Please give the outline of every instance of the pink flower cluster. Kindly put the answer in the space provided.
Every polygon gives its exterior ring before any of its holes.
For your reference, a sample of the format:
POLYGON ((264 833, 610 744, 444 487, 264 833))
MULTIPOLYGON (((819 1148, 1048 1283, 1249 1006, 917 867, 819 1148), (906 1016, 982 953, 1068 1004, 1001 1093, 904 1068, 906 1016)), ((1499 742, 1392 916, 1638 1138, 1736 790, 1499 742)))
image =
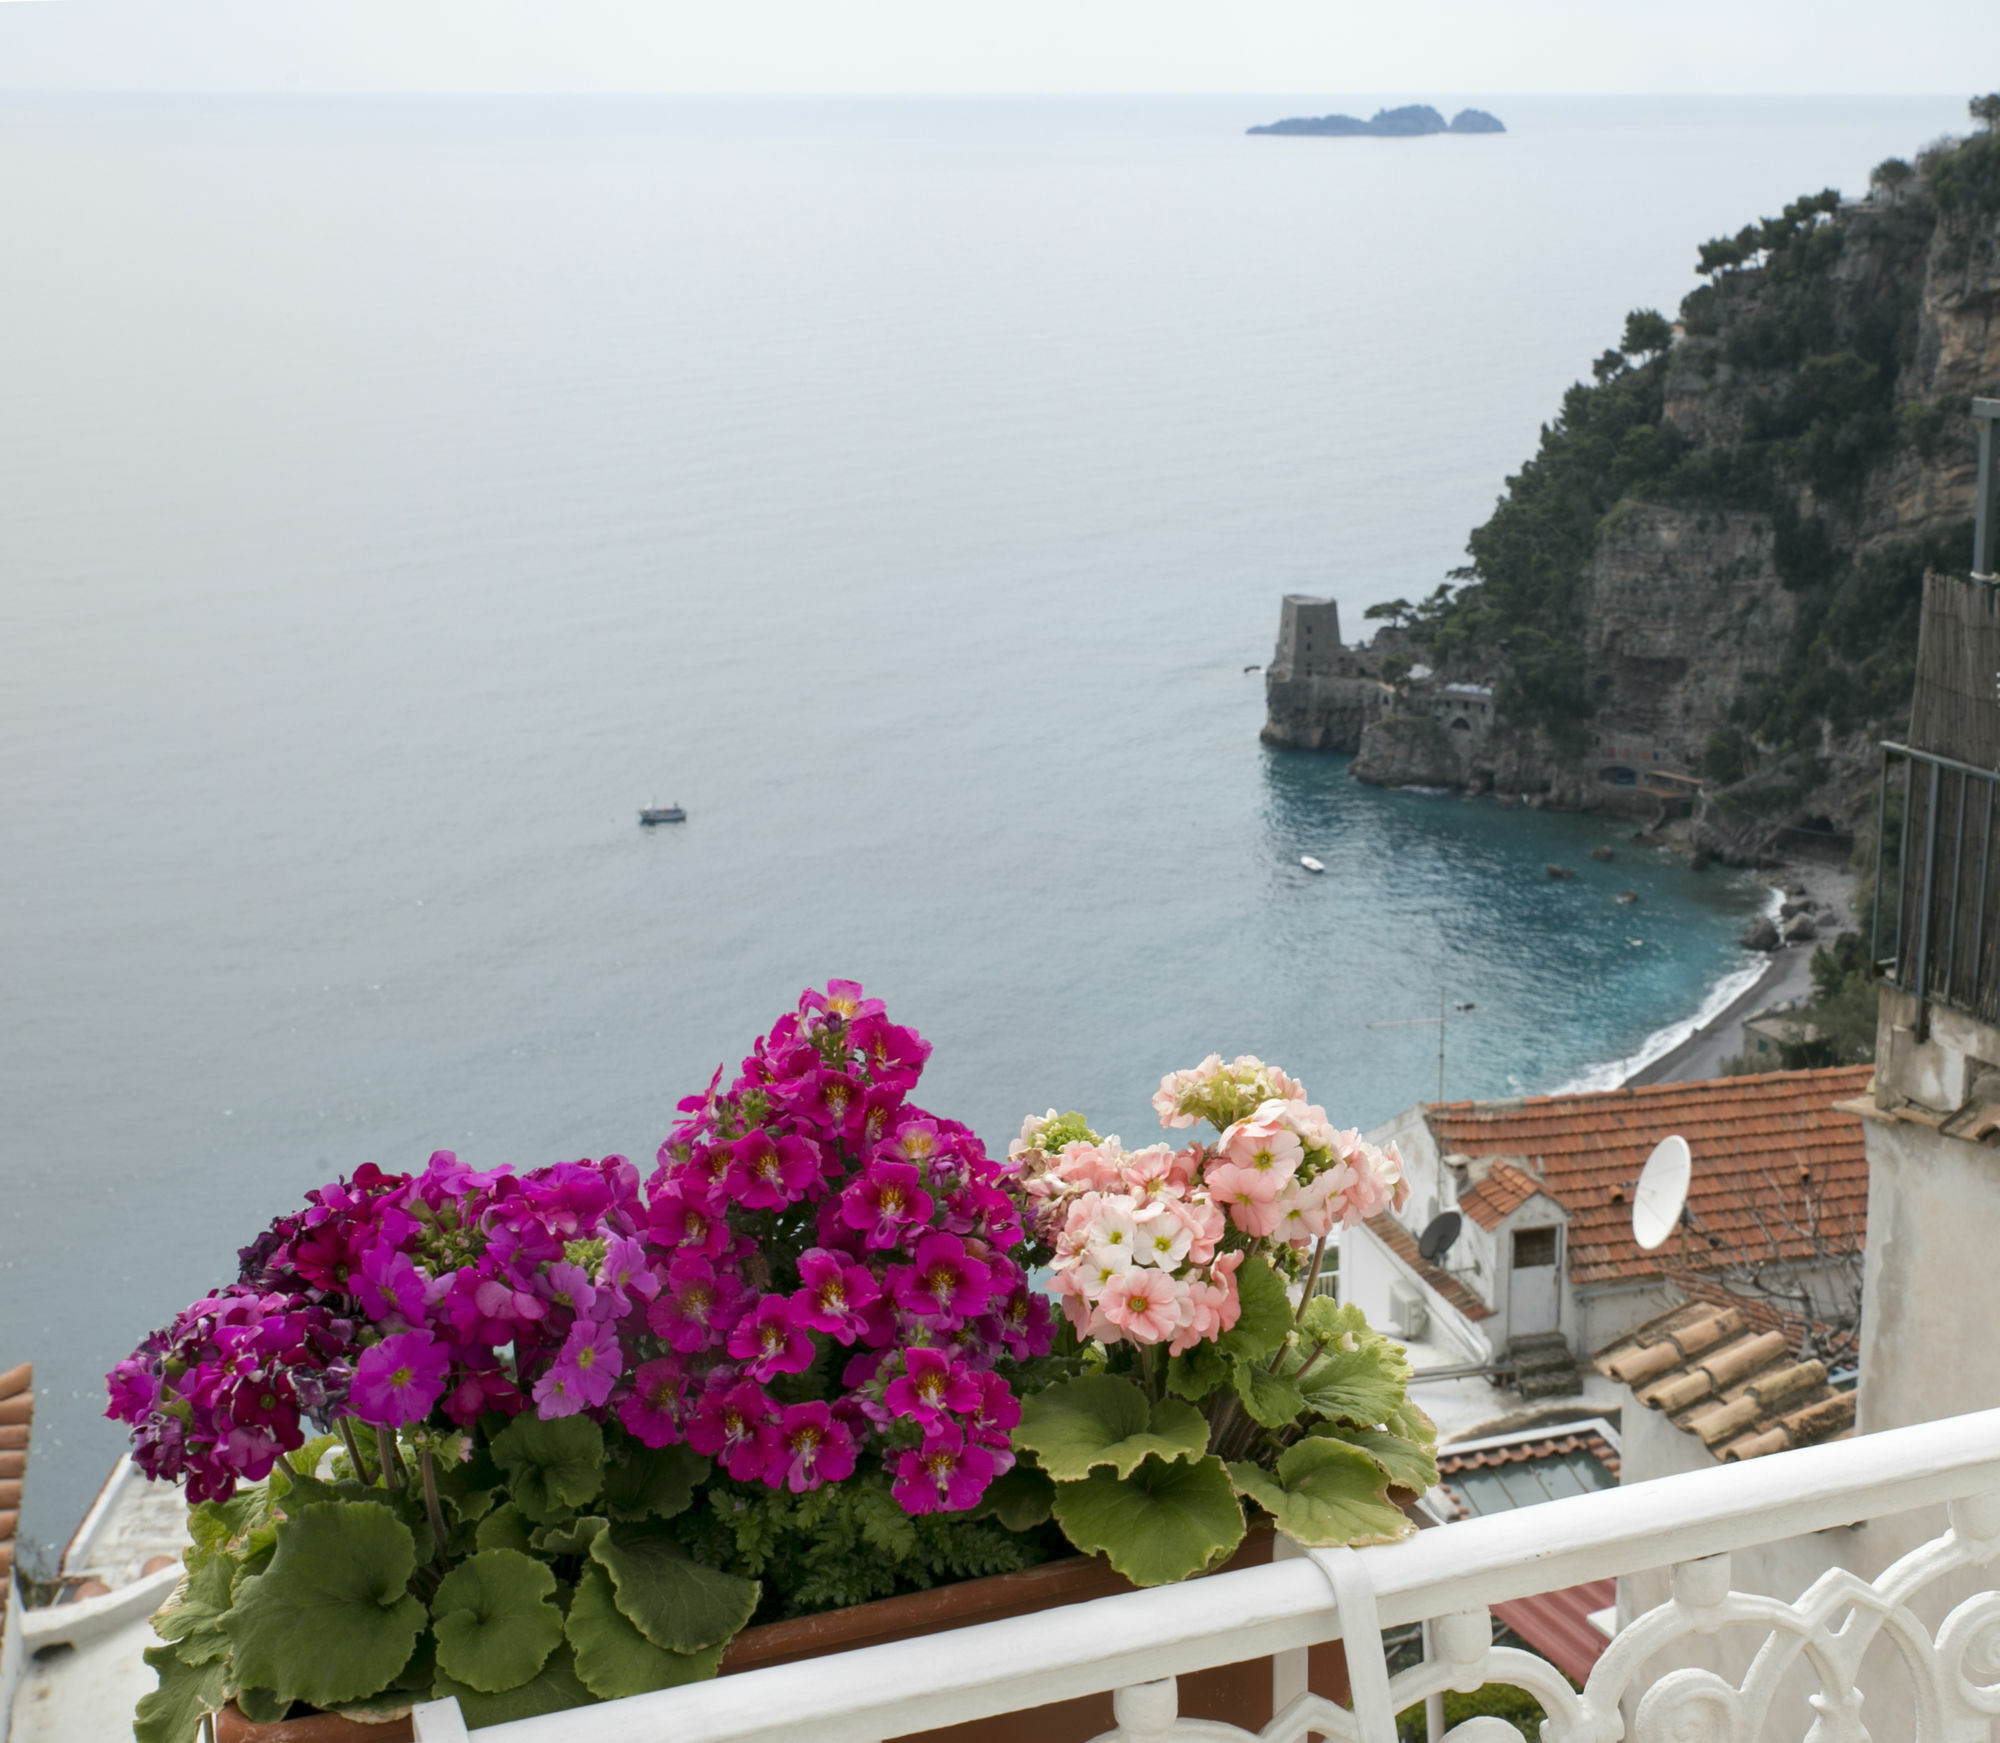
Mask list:
POLYGON ((1031 1290, 1017 1257, 1023 1231, 998 1169, 969 1129, 907 1103, 930 1047, 850 983, 832 982, 761 1039, 728 1092, 691 1098, 646 1190, 624 1158, 479 1174, 440 1151, 421 1175, 388 1175, 371 1165, 315 1192, 242 1254, 239 1282, 192 1305, 110 1373, 111 1415, 132 1426, 137 1461, 152 1476, 184 1480, 191 1500, 222 1499, 305 1441, 305 1425, 474 1425, 486 1413, 587 1414, 655 1447, 683 1440, 738 1479, 801 1491, 847 1477, 869 1455, 893 1471, 895 1495, 911 1513, 968 1507, 1012 1460, 1007 1438, 1020 1406, 1000 1367, 1047 1353, 1054 1332, 1048 1301, 1031 1290))
POLYGON ((1077 1334, 1106 1343, 1165 1344, 1177 1355, 1230 1329, 1240 1313, 1235 1274, 1246 1256, 1266 1244, 1302 1249, 1404 1201, 1408 1190, 1395 1148, 1376 1148, 1353 1130, 1337 1130, 1285 1073, 1246 1056, 1226 1065, 1213 1055, 1198 1067, 1165 1076, 1153 1101, 1165 1127, 1184 1128, 1206 1118, 1221 1134, 1212 1146, 1195 1143, 1177 1151, 1163 1144, 1127 1153, 1116 1137, 1098 1138, 1077 1115, 1030 1117, 1009 1152, 1010 1168, 1036 1240, 1051 1253, 1052 1287, 1077 1334))

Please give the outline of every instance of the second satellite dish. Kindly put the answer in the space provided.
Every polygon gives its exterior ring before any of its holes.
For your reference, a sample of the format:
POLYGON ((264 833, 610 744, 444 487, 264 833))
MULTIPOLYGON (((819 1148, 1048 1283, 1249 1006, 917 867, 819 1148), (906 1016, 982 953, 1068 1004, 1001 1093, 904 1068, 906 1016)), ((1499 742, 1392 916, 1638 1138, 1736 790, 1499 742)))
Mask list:
POLYGON ((1681 1219, 1691 1182, 1691 1154, 1685 1138, 1674 1134, 1661 1140, 1654 1148, 1643 1169, 1633 1195, 1632 1224, 1634 1239, 1643 1250, 1655 1250, 1667 1240, 1681 1219))
POLYGON ((1447 1210, 1432 1219, 1421 1235, 1418 1243, 1420 1255, 1426 1262, 1435 1263, 1445 1255, 1456 1241, 1462 1226, 1460 1212, 1447 1210))

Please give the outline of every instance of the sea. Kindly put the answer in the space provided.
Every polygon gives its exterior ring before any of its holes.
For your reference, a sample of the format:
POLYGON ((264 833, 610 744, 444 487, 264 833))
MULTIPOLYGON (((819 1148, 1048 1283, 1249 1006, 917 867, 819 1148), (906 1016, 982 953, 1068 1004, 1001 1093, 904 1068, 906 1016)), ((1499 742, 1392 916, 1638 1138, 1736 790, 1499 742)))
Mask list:
POLYGON ((448 1147, 482 1167, 621 1153, 648 1165, 680 1099, 829 976, 857 979, 935 1044, 917 1099, 1004 1146, 1024 1115, 1056 1106, 1147 1142, 1156 1079, 1215 1050, 1281 1062, 1339 1122, 1369 1126, 1416 1100, 1615 1083, 1747 983, 1736 933, 1768 896, 1752 879, 1634 845, 1628 825, 1354 783, 1343 758, 1262 748, 1263 676, 1286 591, 1334 595, 1352 640, 1370 604, 1429 593, 1631 308, 1676 306, 1702 242, 1963 124, 1963 101, 1319 95, 1062 101, 0 99, 0 1257, 0 1366, 32 1359, 39 1393, 23 1535, 60 1545, 120 1450, 98 1376, 179 1305, 234 1275, 234 1250, 311 1186, 371 1161, 397 1170, 448 1147), (1246 138, 1251 123, 1414 98, 1500 113, 1506 135, 1409 140, 1246 138), (685 824, 641 828, 652 802, 685 805, 685 824))

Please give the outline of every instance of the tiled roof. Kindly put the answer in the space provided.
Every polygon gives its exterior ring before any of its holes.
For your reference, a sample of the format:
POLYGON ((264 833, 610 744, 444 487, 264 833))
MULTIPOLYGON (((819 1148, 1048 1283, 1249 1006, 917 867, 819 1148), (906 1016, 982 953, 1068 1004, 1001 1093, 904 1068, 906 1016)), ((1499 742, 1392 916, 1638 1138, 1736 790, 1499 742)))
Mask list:
POLYGON ((1541 1190, 1539 1183, 1512 1163, 1501 1160, 1492 1162, 1487 1177, 1471 1190, 1459 1196, 1457 1203, 1460 1210, 1488 1230, 1496 1229, 1507 1215, 1541 1190))
POLYGON ((1597 1431, 1584 1429, 1459 1452, 1442 1447, 1437 1454, 1441 1488, 1456 1507, 1458 1517, 1477 1516, 1616 1486, 1620 1469, 1617 1451, 1597 1431))
POLYGON ((1800 1219, 1809 1194, 1823 1241, 1858 1251, 1865 1233, 1867 1170, 1860 1118, 1832 1105, 1862 1093, 1873 1068, 1863 1065, 1504 1101, 1433 1104, 1426 1114, 1441 1153, 1513 1159, 1567 1212, 1570 1280, 1578 1285, 1656 1276, 1669 1264, 1695 1266, 1744 1256, 1811 1259, 1813 1239, 1785 1225, 1800 1219), (1655 1254, 1638 1249, 1630 1230, 1630 1194, 1651 1148, 1671 1132, 1684 1135, 1694 1156, 1688 1205, 1703 1232, 1677 1236, 1655 1254))
POLYGON ((10 1581, 14 1564, 18 1521, 33 1412, 32 1365, 24 1364, 0 1374, 0 1581, 10 1581))
POLYGON ((1579 1685, 1584 1682, 1610 1641, 1589 1619, 1592 1612, 1612 1607, 1616 1601, 1616 1579, 1609 1579, 1494 1605, 1493 1614, 1579 1685))
POLYGON ((1742 1306, 1695 1300, 1654 1318, 1600 1352, 1593 1362, 1598 1372, 1629 1386, 1640 1405, 1663 1411, 1675 1426, 1699 1437, 1719 1460, 1740 1460, 1837 1437, 1851 1431, 1855 1418, 1855 1394, 1832 1389, 1820 1361, 1798 1359, 1784 1330, 1760 1326, 1742 1306))
POLYGON ((1490 1317, 1493 1310, 1457 1277, 1422 1258, 1415 1238, 1392 1213, 1386 1211, 1366 1221, 1365 1225, 1392 1253, 1467 1319, 1475 1321, 1490 1317))
POLYGON ((1442 1446, 1436 1456, 1441 1477, 1453 1476, 1469 1470, 1527 1463, 1583 1451, 1596 1458, 1615 1479, 1619 1473, 1619 1453, 1599 1432, 1588 1429, 1494 1446, 1477 1447, 1462 1452, 1442 1446))

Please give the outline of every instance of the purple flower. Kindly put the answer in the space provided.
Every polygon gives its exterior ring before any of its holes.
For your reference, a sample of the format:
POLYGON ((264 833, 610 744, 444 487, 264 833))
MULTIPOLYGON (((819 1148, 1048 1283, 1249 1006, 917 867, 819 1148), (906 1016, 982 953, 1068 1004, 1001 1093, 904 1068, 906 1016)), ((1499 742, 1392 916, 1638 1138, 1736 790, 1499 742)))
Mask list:
POLYGON ((807 1139, 790 1135, 774 1141, 768 1132, 758 1128, 732 1145, 723 1183, 733 1201, 748 1209, 779 1209, 797 1201, 820 1173, 819 1149, 807 1139))
POLYGON ((728 1474, 741 1482, 761 1477, 769 1459, 759 1440, 759 1430, 778 1415, 778 1406, 757 1386, 746 1382, 706 1394, 685 1426, 686 1440, 691 1449, 704 1456, 720 1458, 728 1474))
POLYGON ((671 1359, 661 1359, 643 1364, 633 1376, 633 1390, 618 1406, 619 1421, 637 1438, 648 1447, 662 1447, 680 1439, 678 1412, 683 1390, 683 1375, 679 1364, 671 1359))
POLYGON ((881 1294, 873 1274, 865 1266, 849 1263, 839 1254, 815 1247, 802 1255, 799 1262, 801 1288, 791 1297, 798 1323, 813 1330, 828 1333, 844 1345, 852 1345, 865 1328, 863 1313, 881 1294))
POLYGON ((896 1273, 897 1304, 907 1312, 937 1320, 942 1327, 951 1328, 983 1310, 988 1297, 989 1267, 971 1256, 959 1236, 934 1231, 920 1238, 910 1265, 896 1273))
POLYGON ((601 1407, 609 1397, 623 1364, 622 1350, 611 1326, 580 1318, 572 1326, 554 1363, 534 1385, 533 1396, 539 1415, 547 1420, 601 1407))
POLYGON ((363 1352, 356 1366, 349 1401, 356 1414, 371 1424, 393 1427, 423 1419, 442 1395, 449 1366, 449 1351, 426 1331, 395 1333, 363 1352))
POLYGON ((632 1294, 650 1302, 660 1291, 661 1281, 650 1266, 643 1243, 626 1235, 609 1240, 600 1275, 603 1285, 613 1291, 628 1308, 632 1294))
POLYGON ((883 1401, 890 1413, 927 1425, 941 1422, 945 1411, 962 1414, 978 1409, 982 1395, 971 1375, 940 1350, 917 1348, 905 1352, 905 1372, 889 1383, 883 1401))
POLYGON ((933 1202, 920 1185, 917 1169, 907 1164, 878 1159, 870 1162, 861 1179, 849 1185, 842 1196, 842 1218, 850 1228, 863 1232, 868 1249, 901 1247, 906 1228, 928 1222, 933 1202))
POLYGON ((967 1444, 958 1426, 946 1424, 928 1431, 922 1446, 905 1451, 899 1460, 892 1493, 905 1512, 918 1515, 939 1511, 961 1512, 977 1503, 995 1474, 994 1456, 985 1448, 967 1444))
POLYGON ((759 1429, 759 1443, 768 1460, 762 1478, 770 1487, 786 1486, 795 1494, 846 1478, 854 1471, 857 1456, 854 1437, 847 1425, 834 1417, 827 1403, 814 1401, 789 1407, 778 1422, 767 1422, 759 1429))
POLYGON ((580 1316, 589 1316, 598 1295, 586 1272, 578 1265, 564 1261, 549 1266, 539 1282, 539 1292, 556 1305, 567 1307, 580 1316))
POLYGON ((752 1379, 763 1383, 778 1374, 803 1372, 812 1362, 815 1348, 792 1303, 784 1296, 773 1294, 762 1297, 753 1313, 739 1322, 727 1341, 728 1354, 744 1363, 744 1372, 752 1379))
POLYGON ((414 1327, 423 1323, 426 1300, 426 1280, 405 1253, 378 1247, 364 1255, 355 1289, 369 1317, 377 1323, 397 1320, 414 1327))
POLYGON ((666 1286, 647 1310, 649 1328, 677 1351, 690 1354, 706 1349, 728 1323, 731 1310, 746 1291, 732 1275, 718 1272, 708 1259, 694 1252, 677 1252, 668 1265, 666 1286))

